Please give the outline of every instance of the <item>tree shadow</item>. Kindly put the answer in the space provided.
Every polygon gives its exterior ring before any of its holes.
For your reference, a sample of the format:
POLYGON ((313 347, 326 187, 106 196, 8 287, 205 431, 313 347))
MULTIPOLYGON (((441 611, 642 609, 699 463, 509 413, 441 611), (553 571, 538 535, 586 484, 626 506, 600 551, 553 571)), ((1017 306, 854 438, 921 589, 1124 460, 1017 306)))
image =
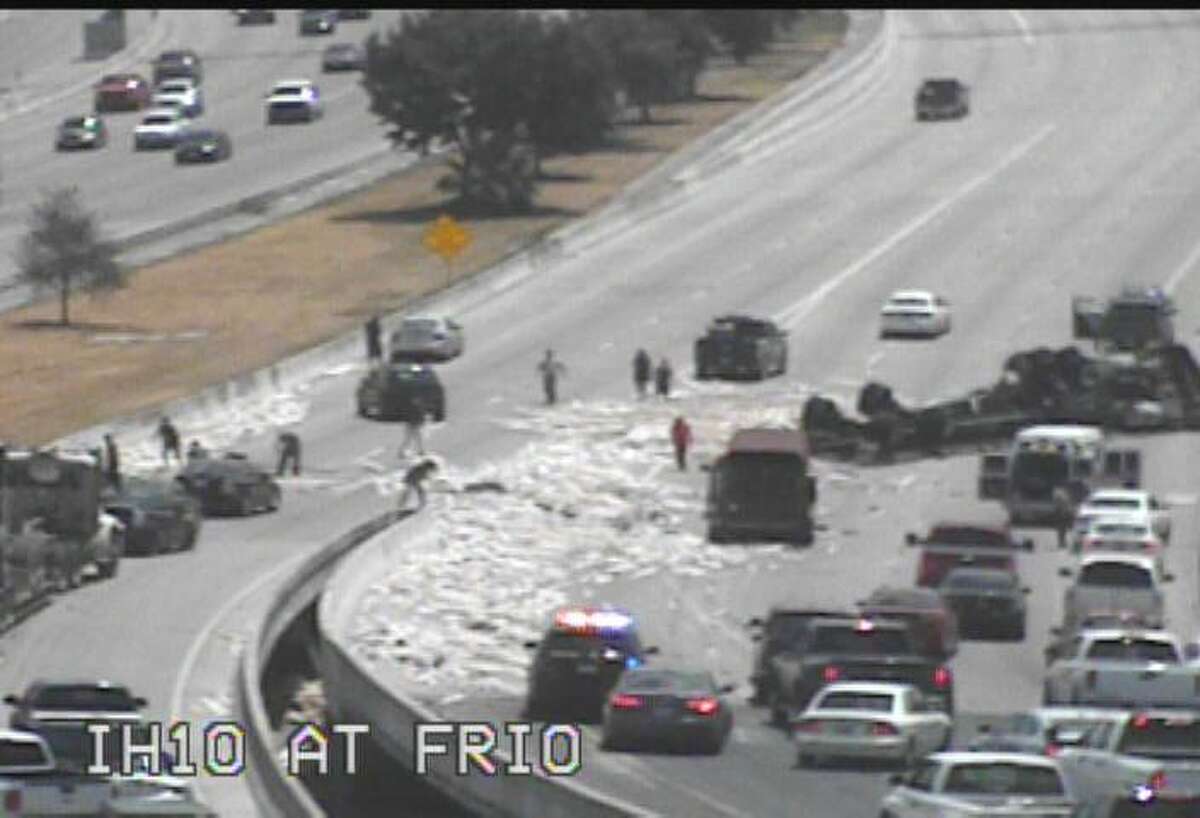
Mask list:
POLYGON ((698 93, 693 97, 694 101, 704 103, 723 103, 746 102, 753 102, 759 99, 743 94, 710 94, 698 93))
POLYGON ((581 211, 565 208, 541 206, 536 205, 525 211, 496 211, 457 199, 433 205, 405 208, 359 211, 334 217, 334 221, 382 224, 421 224, 431 222, 444 214, 459 219, 468 219, 480 221, 493 221, 532 217, 573 217, 581 215, 581 211))
POLYGON ((567 172, 547 172, 543 171, 538 177, 538 182, 553 183, 562 183, 589 182, 595 179, 594 174, 579 174, 567 172))
POLYGON ((10 322, 9 326, 22 330, 37 331, 63 331, 83 334, 101 332, 112 332, 144 334, 148 332, 145 328, 134 325, 111 322, 99 322, 72 320, 69 325, 64 325, 57 319, 25 319, 17 321, 10 322))

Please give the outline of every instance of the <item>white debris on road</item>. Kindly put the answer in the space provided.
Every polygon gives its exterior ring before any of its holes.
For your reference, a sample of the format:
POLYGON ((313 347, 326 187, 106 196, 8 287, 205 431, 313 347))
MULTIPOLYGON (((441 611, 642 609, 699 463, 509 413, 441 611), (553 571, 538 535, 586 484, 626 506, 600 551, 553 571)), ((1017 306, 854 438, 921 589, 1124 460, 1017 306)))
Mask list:
MULTIPOLYGON (((351 638, 354 649, 368 661, 395 661, 413 683, 442 692, 464 690, 479 694, 522 691, 531 654, 522 644, 541 637, 552 609, 568 603, 567 590, 667 572, 680 577, 706 576, 748 562, 745 550, 709 545, 702 536, 703 482, 675 471, 667 430, 674 415, 683 414, 694 428, 694 463, 717 456, 736 428, 760 425, 787 426, 795 424, 804 397, 743 393, 672 401, 575 402, 567 406, 529 411, 499 422, 505 428, 541 435, 509 461, 464 474, 450 467, 433 483, 428 514, 434 515, 434 550, 399 549, 393 575, 373 586, 361 601, 351 638)), ((846 474, 842 486, 850 489, 853 478, 846 474)))

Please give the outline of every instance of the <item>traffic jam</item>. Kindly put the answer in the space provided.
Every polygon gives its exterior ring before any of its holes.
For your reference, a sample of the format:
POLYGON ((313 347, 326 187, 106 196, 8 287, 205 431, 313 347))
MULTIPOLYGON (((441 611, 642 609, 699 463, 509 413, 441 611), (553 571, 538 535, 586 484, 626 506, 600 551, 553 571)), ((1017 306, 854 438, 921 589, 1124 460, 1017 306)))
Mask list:
MULTIPOLYGON (((1047 399, 1030 398, 1028 386, 1048 381, 1038 366, 1070 359, 1044 350, 1016 357, 1019 377, 1003 378, 998 388, 971 396, 967 411, 914 412, 898 407, 886 386, 867 384, 858 403, 866 422, 834 415, 814 396, 805 408, 802 430, 742 429, 710 467, 706 516, 710 542, 780 540, 799 547, 813 542, 816 484, 807 467, 820 455, 864 464, 991 440, 980 458, 977 497, 997 503, 993 513, 943 519, 903 539, 912 558, 912 584, 863 589, 843 607, 775 606, 747 622, 758 648, 749 675, 752 704, 792 740, 796 767, 887 765, 891 788, 878 807, 879 816, 1200 816, 1200 647, 1166 617, 1164 552, 1172 546, 1170 506, 1142 481, 1140 450, 1117 445, 1108 430, 1138 426, 1190 427, 1193 397, 1200 386, 1190 354, 1170 334, 1172 306, 1158 291, 1122 293, 1083 321, 1075 304, 1076 336, 1094 339, 1097 357, 1085 359, 1086 392, 1053 383, 1047 399), (1064 557, 1062 619, 1047 643, 1041 706, 965 730, 956 721, 955 655, 964 639, 1026 640, 1030 587, 1021 579, 1021 561, 1036 545, 1017 529, 1051 528, 1064 557), (1104 406, 1095 393, 1137 395, 1137 405, 1104 406)), ((547 722, 578 720, 601 724, 603 749, 721 754, 733 728, 732 685, 722 685, 705 669, 657 664, 658 647, 642 644, 635 612, 608 605, 578 605, 556 610, 542 640, 525 644, 534 652, 523 716, 547 722)), ((786 370, 786 344, 772 322, 732 315, 718 317, 696 343, 696 371, 703 378, 762 379, 786 370)), ((919 300, 905 291, 885 305, 881 335, 895 332, 896 299, 919 300)), ((925 293, 926 308, 949 306, 925 293)), ((947 314, 930 337, 949 331, 947 314)))

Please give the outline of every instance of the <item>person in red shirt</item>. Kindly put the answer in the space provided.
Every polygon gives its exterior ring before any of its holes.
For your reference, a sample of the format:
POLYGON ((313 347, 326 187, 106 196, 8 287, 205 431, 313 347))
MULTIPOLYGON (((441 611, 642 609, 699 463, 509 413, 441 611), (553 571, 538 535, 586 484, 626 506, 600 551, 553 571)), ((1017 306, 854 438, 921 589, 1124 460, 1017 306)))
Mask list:
POLYGON ((677 466, 681 472, 687 469, 687 452, 692 440, 692 434, 690 426, 682 416, 677 416, 671 425, 670 434, 674 449, 677 466))

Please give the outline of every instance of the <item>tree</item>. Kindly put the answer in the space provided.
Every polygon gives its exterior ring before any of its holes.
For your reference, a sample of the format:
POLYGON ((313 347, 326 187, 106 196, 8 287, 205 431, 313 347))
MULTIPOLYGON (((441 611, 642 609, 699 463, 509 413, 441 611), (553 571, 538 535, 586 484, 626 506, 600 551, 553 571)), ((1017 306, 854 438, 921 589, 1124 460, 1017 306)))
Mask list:
POLYGON ((72 289, 93 290, 119 288, 124 282, 124 272, 115 259, 116 249, 112 243, 100 239, 93 215, 82 206, 77 187, 59 188, 47 194, 43 200, 33 206, 29 231, 22 239, 17 252, 17 259, 20 277, 39 291, 54 289, 59 294, 61 324, 70 325, 69 301, 72 289))
POLYGON ((788 19, 781 17, 778 11, 763 9, 708 9, 703 12, 707 24, 712 33, 727 46, 738 65, 744 64, 750 56, 763 52, 774 36, 776 25, 788 19))

